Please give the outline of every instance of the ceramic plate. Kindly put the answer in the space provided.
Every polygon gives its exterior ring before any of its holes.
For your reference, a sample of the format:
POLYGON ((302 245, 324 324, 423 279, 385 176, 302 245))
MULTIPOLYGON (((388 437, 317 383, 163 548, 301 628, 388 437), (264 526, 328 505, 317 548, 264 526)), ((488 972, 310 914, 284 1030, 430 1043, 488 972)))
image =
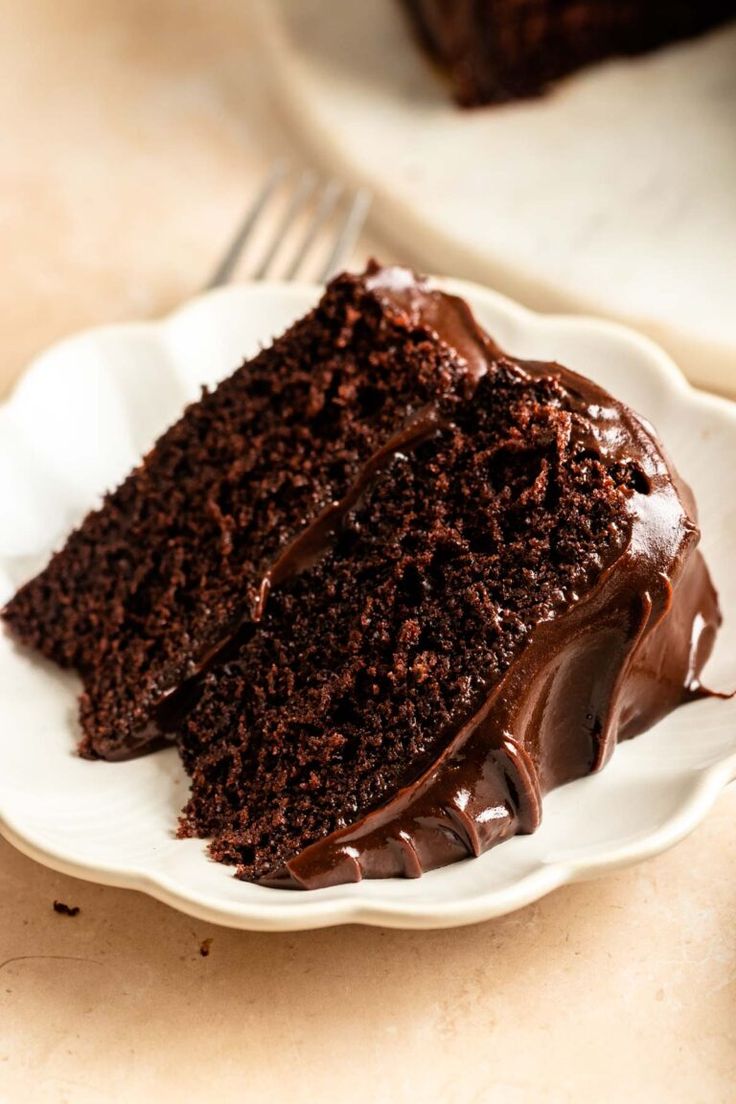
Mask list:
MULTIPOLYGON (((673 844, 697 825, 736 770, 736 701, 707 700, 682 707, 650 732, 620 747, 602 774, 570 784, 546 798, 543 825, 534 836, 518 837, 477 859, 465 861, 415 880, 374 881, 305 893, 269 889, 236 881, 230 869, 208 860, 203 841, 174 839, 177 815, 186 798, 187 782, 174 749, 122 764, 84 761, 75 756, 77 679, 19 650, 0 632, 0 827, 8 839, 37 860, 82 878, 141 890, 195 916, 235 927, 280 930, 354 922, 405 927, 459 926, 513 910, 565 883, 643 859, 673 844)), ((55 346, 33 364, 0 414, 0 603, 38 569, 106 489, 117 483, 203 384, 215 382, 312 305, 319 290, 310 286, 260 285, 228 288, 195 300, 164 321, 93 330, 55 346)), ((736 574, 732 566, 736 537, 736 504, 729 481, 736 466, 736 406, 692 390, 669 359, 648 340, 616 325, 591 319, 535 315, 495 293, 457 281, 440 282, 470 300, 480 320, 504 347, 523 357, 559 360, 598 381, 653 420, 682 472, 694 486, 700 506, 704 550, 719 588, 726 621, 706 675, 714 687, 736 686, 736 574)))
POLYGON ((252 0, 270 78, 296 139, 306 146, 310 155, 352 182, 367 184, 375 195, 372 216, 389 243, 425 270, 450 271, 491 285, 539 310, 596 312, 634 326, 666 347, 694 383, 736 394, 736 313, 731 309, 736 272, 736 23, 641 58, 597 64, 560 83, 547 97, 463 112, 453 105, 447 87, 413 40, 398 0, 345 3, 322 0, 252 0))

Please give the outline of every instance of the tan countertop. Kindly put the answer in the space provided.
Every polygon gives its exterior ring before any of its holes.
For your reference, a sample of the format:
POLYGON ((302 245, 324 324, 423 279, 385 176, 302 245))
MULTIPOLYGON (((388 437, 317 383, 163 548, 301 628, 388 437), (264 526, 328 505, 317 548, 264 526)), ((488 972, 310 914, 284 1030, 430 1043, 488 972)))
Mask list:
MULTIPOLYGON (((355 928, 280 936, 237 933, 199 923, 137 894, 90 885, 45 870, 0 842, 0 1103, 126 1101, 455 1102, 674 1102, 728 1104, 736 1082, 736 789, 730 788, 702 828, 668 854, 605 880, 567 888, 514 915, 468 929, 431 933, 407 933, 355 928), (53 900, 82 909, 74 918, 53 912, 53 900)), ((6 271, 0 286, 2 333, 0 393, 5 393, 29 359, 56 338, 88 324, 161 313, 189 295, 207 275, 266 164, 287 139, 269 112, 248 27, 248 0, 0 0, 0 234, 6 271)), ((380 243, 365 241, 360 249, 391 255, 380 243)))

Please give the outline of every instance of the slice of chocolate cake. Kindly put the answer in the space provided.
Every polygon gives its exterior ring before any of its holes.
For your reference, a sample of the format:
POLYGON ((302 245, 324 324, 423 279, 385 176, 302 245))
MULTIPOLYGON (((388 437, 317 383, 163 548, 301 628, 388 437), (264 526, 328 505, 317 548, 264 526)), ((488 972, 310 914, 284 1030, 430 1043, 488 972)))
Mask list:
POLYGON ((651 428, 594 384, 556 364, 519 361, 500 352, 461 300, 430 289, 405 270, 371 267, 363 277, 340 276, 311 314, 186 413, 139 467, 4 613, 17 637, 80 669, 85 685, 83 751, 117 758, 166 735, 176 740, 193 784, 180 833, 210 837, 213 857, 236 865, 239 876, 274 886, 315 887, 367 877, 420 874, 537 827, 546 790, 604 766, 618 739, 634 735, 701 691, 698 680, 719 623, 717 601, 700 553, 693 498, 670 467, 651 428))
POLYGON ((736 0, 521 0, 401 0, 424 46, 448 73, 457 103, 467 106, 506 101, 541 93, 554 81, 582 67, 609 57, 639 55, 676 40, 692 37, 736 15, 736 0))

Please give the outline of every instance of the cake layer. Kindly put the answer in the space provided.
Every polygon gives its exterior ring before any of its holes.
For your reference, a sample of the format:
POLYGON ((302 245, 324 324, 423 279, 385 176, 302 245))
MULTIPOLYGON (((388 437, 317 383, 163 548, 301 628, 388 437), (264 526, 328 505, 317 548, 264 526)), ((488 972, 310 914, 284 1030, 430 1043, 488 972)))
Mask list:
POLYGON ((693 36, 736 15, 736 0, 522 0, 402 0, 428 52, 448 71, 456 101, 465 106, 504 101, 539 93, 556 80, 584 66, 606 58, 644 53, 670 42, 693 36))

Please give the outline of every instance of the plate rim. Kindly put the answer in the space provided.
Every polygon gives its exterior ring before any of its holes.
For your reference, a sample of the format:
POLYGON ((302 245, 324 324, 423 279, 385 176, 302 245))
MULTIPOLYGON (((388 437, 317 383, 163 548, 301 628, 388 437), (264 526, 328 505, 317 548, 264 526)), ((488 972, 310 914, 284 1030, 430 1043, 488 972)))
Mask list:
MULTIPOLYGON (((678 809, 656 829, 591 856, 544 862, 500 890, 491 888, 468 899, 460 897, 429 903, 372 898, 359 901, 352 886, 344 899, 321 899, 317 890, 304 894, 300 906, 280 907, 277 896, 260 902, 231 902, 200 891, 185 891, 178 879, 128 864, 81 861, 48 846, 0 805, 0 833, 21 852, 56 871, 95 883, 137 890, 195 918, 235 928, 263 931, 288 931, 314 929, 349 923, 408 929, 446 928, 476 923, 522 908, 563 885, 595 877, 650 858, 676 844, 702 822, 725 787, 736 777, 736 743, 733 751, 704 768, 688 768, 693 781, 678 809)), ((680 403, 695 402, 714 417, 728 420, 736 433, 736 402, 698 390, 689 382, 668 354, 649 338, 620 323, 587 315, 567 314, 541 314, 481 284, 456 278, 430 277, 432 285, 468 299, 474 308, 483 301, 518 325, 541 330, 560 328, 590 334, 628 348, 680 403)), ((32 360, 0 407, 0 413, 20 400, 28 386, 64 348, 91 337, 112 337, 133 332, 164 333, 192 312, 204 309, 217 298, 228 296, 286 296, 302 304, 314 301, 320 290, 316 284, 275 281, 261 281, 227 286, 191 298, 160 319, 91 327, 60 340, 32 360)), ((281 896, 284 891, 273 889, 264 892, 281 896)))

